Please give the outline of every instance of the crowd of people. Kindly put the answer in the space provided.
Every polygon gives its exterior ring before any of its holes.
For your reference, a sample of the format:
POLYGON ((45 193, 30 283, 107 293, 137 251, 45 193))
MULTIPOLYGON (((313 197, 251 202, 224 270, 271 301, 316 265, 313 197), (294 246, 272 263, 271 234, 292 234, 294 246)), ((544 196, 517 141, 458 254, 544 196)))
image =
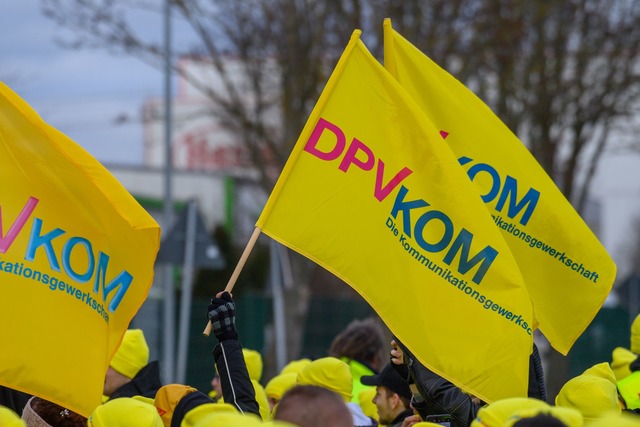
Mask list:
POLYGON ((224 291, 212 299, 207 311, 217 343, 213 350, 216 371, 212 381, 212 390, 207 393, 185 384, 162 384, 157 361, 149 362, 149 350, 141 329, 128 329, 105 375, 103 401, 88 418, 38 396, 32 396, 0 386, 0 427, 60 426, 123 427, 242 427, 262 426, 283 427, 422 427, 427 426, 470 427, 569 427, 640 426, 640 314, 631 326, 631 346, 615 348, 611 361, 596 364, 565 384, 550 404, 548 400, 540 359, 535 345, 530 358, 528 397, 516 397, 485 403, 429 370, 396 339, 386 344, 380 325, 372 319, 354 321, 333 340, 326 358, 293 360, 263 386, 261 353, 242 348, 235 325, 236 310, 232 295, 224 291))

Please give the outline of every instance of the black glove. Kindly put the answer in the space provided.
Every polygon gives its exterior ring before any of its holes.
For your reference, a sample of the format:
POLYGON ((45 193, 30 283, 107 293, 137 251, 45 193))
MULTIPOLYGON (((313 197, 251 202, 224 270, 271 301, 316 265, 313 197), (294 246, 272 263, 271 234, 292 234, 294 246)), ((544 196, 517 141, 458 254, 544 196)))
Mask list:
POLYGON ((224 291, 219 298, 212 298, 211 303, 208 307, 208 311, 207 316, 211 321, 214 334, 220 342, 230 339, 238 340, 238 335, 235 326, 235 305, 229 292, 224 291))

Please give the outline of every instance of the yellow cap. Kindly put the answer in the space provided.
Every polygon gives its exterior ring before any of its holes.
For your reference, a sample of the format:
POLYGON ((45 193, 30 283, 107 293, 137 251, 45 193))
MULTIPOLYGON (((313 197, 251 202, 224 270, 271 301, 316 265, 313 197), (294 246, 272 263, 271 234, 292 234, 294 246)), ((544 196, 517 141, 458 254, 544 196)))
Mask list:
POLYGON ((617 381, 619 381, 625 378, 631 374, 630 368, 630 364, 639 356, 628 349, 622 347, 618 347, 613 350, 612 355, 612 361, 610 365, 617 381))
POLYGON ((8 408, 0 406, 0 426, 5 427, 26 427, 25 423, 15 412, 8 408))
POLYGON ((149 358, 149 349, 141 329, 128 329, 125 333, 119 348, 111 361, 110 366, 119 373, 131 379, 135 377, 142 368, 147 365, 149 358))
POLYGON ((304 359, 300 359, 291 361, 281 370, 280 374, 290 373, 294 373, 296 374, 310 363, 311 363, 311 360, 307 358, 302 358, 304 359))
POLYGON ((213 413, 218 413, 222 412, 231 413, 239 413, 235 406, 227 403, 205 403, 194 408, 186 413, 179 427, 193 427, 202 419, 213 413))
POLYGON ((352 375, 349 366, 341 360, 334 357, 326 357, 315 360, 310 363, 299 372, 297 376, 297 383, 303 385, 314 385, 328 389, 340 395, 345 402, 350 402, 352 397, 352 375))
POLYGON ((242 349, 245 362, 249 375, 250 379, 260 382, 263 370, 263 362, 262 357, 260 353, 254 350, 248 349, 242 349))
POLYGON ((87 422, 88 427, 163 427, 163 422, 155 407, 137 399, 129 398, 117 398, 98 406, 92 413, 87 422))
POLYGON ((545 402, 537 399, 520 397, 516 397, 498 400, 493 403, 483 407, 479 410, 476 417, 471 423, 470 427, 502 427, 506 420, 518 411, 530 409, 548 409, 549 405, 545 402))
POLYGON ((562 387, 555 400, 556 406, 562 406, 576 409, 582 413, 585 421, 592 421, 602 416, 608 412, 615 412, 620 413, 621 410, 618 401, 618 396, 615 376, 608 363, 604 362, 593 366, 580 375, 571 379, 562 387))
POLYGON ((265 391, 267 396, 276 400, 280 400, 282 396, 285 392, 296 384, 297 373, 289 372, 291 373, 280 374, 274 377, 269 381, 265 387, 265 391))

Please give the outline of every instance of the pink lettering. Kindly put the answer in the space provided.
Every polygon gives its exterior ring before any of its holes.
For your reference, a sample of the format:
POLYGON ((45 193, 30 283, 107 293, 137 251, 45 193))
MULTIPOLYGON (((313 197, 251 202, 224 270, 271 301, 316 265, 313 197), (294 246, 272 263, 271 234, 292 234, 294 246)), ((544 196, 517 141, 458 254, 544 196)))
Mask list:
POLYGON ((350 165, 354 164, 364 171, 368 171, 372 169, 375 163, 375 158, 370 148, 354 137, 339 167, 343 172, 347 172, 350 165), (364 153, 366 157, 364 161, 357 158, 358 150, 364 153))
POLYGON ((2 217, 1 206, 0 209, 0 253, 6 253, 22 229, 34 210, 39 201, 39 200, 31 196, 14 222, 9 229, 5 236, 3 235, 2 224, 2 217))
POLYGON ((377 200, 381 201, 385 199, 390 193, 394 189, 408 176, 413 172, 409 168, 405 167, 401 170, 384 186, 382 186, 384 175, 384 170, 385 166, 383 161, 380 159, 378 159, 378 164, 376 174, 376 180, 375 184, 374 195, 377 200))
POLYGON ((335 160, 343 151, 346 144, 346 139, 344 134, 339 127, 322 118, 320 118, 306 144, 304 150, 321 159, 326 161, 335 160), (336 137, 336 146, 328 152, 321 151, 316 147, 322 134, 325 129, 326 129, 334 133, 336 137))

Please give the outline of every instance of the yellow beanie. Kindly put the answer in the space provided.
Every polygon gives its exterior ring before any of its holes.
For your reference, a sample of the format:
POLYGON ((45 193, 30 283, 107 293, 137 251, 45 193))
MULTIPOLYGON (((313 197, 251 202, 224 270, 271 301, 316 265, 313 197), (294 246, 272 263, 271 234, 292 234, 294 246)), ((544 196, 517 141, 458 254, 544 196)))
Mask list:
POLYGON ((174 411, 179 402, 187 395, 198 390, 187 385, 179 384, 169 384, 164 386, 163 386, 157 391, 154 402, 156 409, 160 416, 165 427, 170 427, 174 411))
POLYGON ((0 426, 5 427, 26 427, 25 422, 14 412, 10 409, 2 406, 0 406, 0 426))
POLYGON ((610 365, 617 381, 619 381, 625 378, 631 374, 630 368, 630 364, 638 357, 638 355, 625 348, 622 347, 618 347, 613 350, 612 355, 612 361, 610 365))
POLYGON ((274 377, 269 381, 265 387, 265 391, 267 396, 274 399, 279 400, 281 399, 282 395, 296 384, 297 374, 292 372, 291 373, 281 374, 274 377))
POLYGON ((186 413, 179 427, 193 427, 203 418, 208 416, 213 413, 218 413, 222 412, 227 413, 239 413, 235 406, 227 403, 205 403, 194 408, 186 413))
POLYGON ((640 313, 634 320, 631 327, 630 346, 631 351, 636 354, 640 354, 640 313))
POLYGON ((137 399, 129 398, 117 398, 98 406, 92 413, 87 422, 88 427, 163 427, 163 422, 155 407, 137 399))
POLYGON ((604 362, 593 366, 580 375, 571 379, 562 387, 555 400, 555 405, 577 409, 582 413, 585 421, 590 421, 596 419, 610 411, 620 413, 621 409, 619 404, 615 376, 608 363, 604 362))
POLYGON ((479 410, 476 417, 472 422, 470 427, 501 427, 515 412, 523 410, 544 409, 548 409, 549 405, 545 402, 537 399, 520 397, 515 397, 498 400, 493 403, 483 407, 479 410))
POLYGON ((248 349, 242 349, 245 362, 249 375, 250 379, 254 380, 259 382, 261 380, 263 368, 263 362, 262 357, 260 353, 254 350, 248 349))
POLYGON ((503 427, 512 427, 517 422, 522 419, 531 418, 540 415, 549 415, 560 421, 568 427, 582 427, 583 423, 583 418, 581 413, 575 409, 564 407, 556 407, 550 406, 547 408, 540 408, 520 410, 516 411, 513 415, 511 415, 503 425, 503 427))
POLYGON ((119 373, 131 379, 135 377, 142 368, 147 365, 149 358, 149 349, 141 329, 128 329, 125 333, 119 348, 111 361, 110 366, 119 373))
POLYGON ((334 357, 326 357, 315 360, 310 363, 299 372, 297 376, 297 383, 303 385, 313 385, 322 387, 330 390, 340 395, 345 402, 350 402, 352 397, 352 376, 350 368, 346 363, 341 360, 334 357))
POLYGON ((303 359, 294 360, 289 362, 281 371, 280 374, 290 373, 294 373, 296 374, 310 363, 311 363, 311 360, 307 358, 303 358, 303 359))

